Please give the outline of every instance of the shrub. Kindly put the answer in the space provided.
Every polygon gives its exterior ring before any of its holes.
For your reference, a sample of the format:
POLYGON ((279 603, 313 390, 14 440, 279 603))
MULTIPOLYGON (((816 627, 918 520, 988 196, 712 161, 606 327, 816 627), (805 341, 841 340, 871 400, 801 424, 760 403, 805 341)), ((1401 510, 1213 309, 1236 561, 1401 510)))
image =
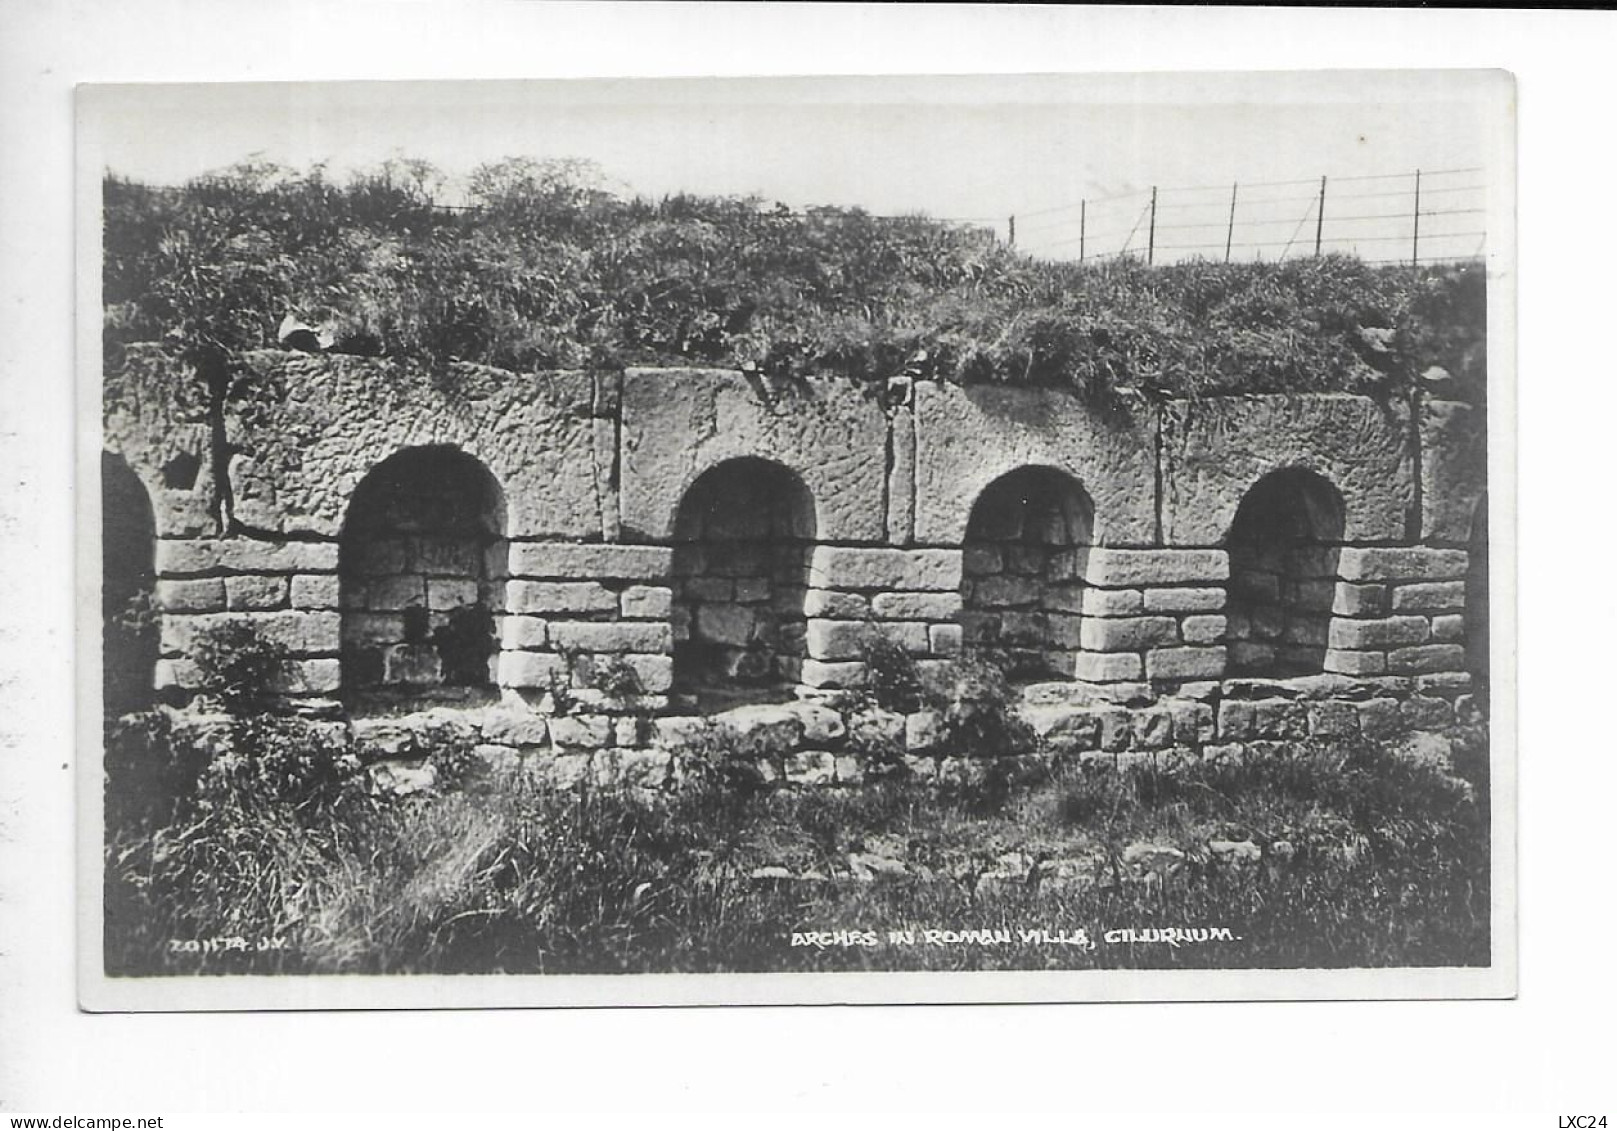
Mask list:
POLYGON ((867 630, 861 643, 861 657, 866 666, 866 691, 877 705, 887 710, 905 713, 916 711, 923 705, 924 691, 922 677, 916 661, 902 645, 872 625, 867 630))
POLYGON ((987 654, 971 654, 950 662, 929 684, 929 697, 941 712, 949 747, 962 753, 983 756, 1021 752, 1032 748, 1036 737, 1016 712, 1017 696, 1007 678, 1003 665, 987 654))
POLYGON ((283 645, 265 638, 249 620, 231 620, 207 628, 199 636, 192 650, 191 657, 198 670, 198 689, 205 698, 215 701, 231 714, 244 715, 266 710, 272 705, 279 681, 283 679, 289 667, 289 652, 283 645))

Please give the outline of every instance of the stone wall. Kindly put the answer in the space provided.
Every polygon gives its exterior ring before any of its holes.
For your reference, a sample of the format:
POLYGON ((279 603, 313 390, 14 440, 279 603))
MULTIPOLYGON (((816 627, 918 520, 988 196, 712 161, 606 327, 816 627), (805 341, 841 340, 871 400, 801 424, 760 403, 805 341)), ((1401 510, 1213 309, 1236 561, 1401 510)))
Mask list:
MULTIPOLYGON (((710 369, 512 375, 468 366, 432 375, 395 362, 267 351, 250 356, 237 394, 217 406, 152 351, 136 350, 107 383, 104 448, 131 468, 151 496, 162 651, 151 679, 172 697, 197 686, 189 651, 198 631, 229 617, 249 618, 295 657, 284 690, 364 713, 367 688, 440 699, 447 688, 480 685, 510 707, 577 721, 557 706, 610 685, 650 716, 676 716, 716 683, 777 698, 862 684, 864 641, 878 631, 933 668, 973 646, 1007 653, 1023 675, 1083 690, 1087 710, 1166 710, 1170 724, 1130 721, 1127 749, 1157 749, 1163 725, 1181 746, 1194 718, 1200 744, 1378 727, 1384 717, 1435 717, 1467 691, 1467 559, 1487 478, 1481 411, 1456 402, 1308 394, 1130 405, 1104 415, 1055 390, 972 389, 897 380, 878 390, 832 378, 782 382, 710 369), (1227 685, 1312 677, 1327 694, 1246 699, 1227 685), (1402 680, 1393 707, 1374 707, 1388 678, 1402 680), (469 644, 450 628, 477 622, 469 644)), ((578 733, 616 732, 619 720, 605 713, 578 733)))

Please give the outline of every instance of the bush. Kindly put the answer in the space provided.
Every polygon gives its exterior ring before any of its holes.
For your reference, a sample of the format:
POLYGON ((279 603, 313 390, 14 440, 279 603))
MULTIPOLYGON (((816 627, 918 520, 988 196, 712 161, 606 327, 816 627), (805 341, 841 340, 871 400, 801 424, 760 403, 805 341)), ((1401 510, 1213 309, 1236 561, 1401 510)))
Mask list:
POLYGON ((928 687, 929 697, 942 714, 948 747, 965 754, 983 756, 1024 752, 1035 746, 1035 735, 1016 712, 1017 695, 1007 678, 1004 665, 985 653, 959 657, 947 665, 928 687))
POLYGON ((872 625, 867 630, 861 643, 861 657, 866 666, 866 691, 876 704, 884 709, 906 714, 920 709, 924 701, 923 681, 916 661, 904 647, 872 625))
POLYGON ((289 669, 289 653, 285 647, 264 637, 249 620, 232 620, 206 628, 199 636, 190 655, 198 671, 198 690, 204 698, 217 702, 226 711, 234 715, 245 715, 267 710, 275 701, 277 687, 289 669))

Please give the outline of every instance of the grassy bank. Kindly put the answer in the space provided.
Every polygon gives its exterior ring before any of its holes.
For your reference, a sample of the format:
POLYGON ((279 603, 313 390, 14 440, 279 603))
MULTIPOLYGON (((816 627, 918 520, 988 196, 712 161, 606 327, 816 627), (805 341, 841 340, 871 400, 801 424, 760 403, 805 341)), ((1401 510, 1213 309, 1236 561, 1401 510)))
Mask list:
POLYGON ((299 756, 294 723, 244 741, 274 755, 203 771, 174 796, 173 777, 142 794, 120 778, 106 853, 109 973, 352 972, 586 972, 1153 967, 1318 967, 1485 964, 1488 960, 1487 781, 1481 734, 1459 756, 1453 773, 1407 761, 1372 743, 1305 745, 1244 763, 1113 771, 1075 765, 1015 781, 990 771, 975 783, 940 787, 898 777, 855 789, 741 790, 691 765, 683 789, 651 796, 607 787, 560 790, 470 774, 440 793, 385 801, 365 794, 359 773, 301 774, 295 769, 343 762, 299 756), (1173 943, 1145 933, 1166 926, 1202 932, 1173 943), (928 938, 926 930, 1010 932, 928 938))

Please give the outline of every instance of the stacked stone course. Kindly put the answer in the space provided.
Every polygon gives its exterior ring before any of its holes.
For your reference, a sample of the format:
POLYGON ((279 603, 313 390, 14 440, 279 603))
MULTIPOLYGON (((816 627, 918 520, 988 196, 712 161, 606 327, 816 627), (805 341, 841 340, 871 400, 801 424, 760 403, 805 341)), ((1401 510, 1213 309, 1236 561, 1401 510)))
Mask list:
MULTIPOLYGON (((180 696, 199 686, 191 651, 200 633, 227 620, 248 620, 293 657, 282 691, 356 709, 355 641, 403 642, 418 608, 430 633, 455 609, 487 607, 494 625, 480 743, 492 759, 664 749, 648 721, 691 709, 675 652, 693 638, 732 649, 716 677, 740 676, 748 649, 766 648, 770 675, 817 697, 864 685, 866 641, 879 632, 934 672, 977 645, 1022 650, 1045 675, 1026 695, 1029 720, 1049 751, 1114 758, 1212 756, 1242 744, 1445 730, 1479 711, 1467 650, 1468 538, 1487 484, 1476 413, 1466 404, 1377 403, 1345 395, 1230 398, 1135 407, 1118 419, 1053 390, 965 389, 897 381, 877 398, 836 379, 776 382, 715 370, 630 370, 622 374, 501 374, 466 367, 458 397, 400 364, 266 352, 250 359, 264 387, 282 390, 279 410, 225 421, 241 456, 214 470, 191 403, 163 400, 162 365, 138 348, 123 373, 109 374, 105 448, 133 470, 152 497, 161 642, 154 687, 180 696), (485 471, 500 506, 471 542, 355 538, 350 504, 370 474, 399 452, 451 452, 485 471), (1255 485, 1278 472, 1316 477, 1340 496, 1340 527, 1327 542, 1295 551, 1266 579, 1257 555, 1233 577, 1231 526, 1255 485), (741 542, 721 553, 702 538, 749 523, 724 489, 703 495, 699 536, 681 527, 680 509, 707 473, 768 467, 796 499, 790 523, 761 526, 754 569, 741 542), (1027 491, 994 489, 1015 476, 1072 492, 1055 526, 1027 491), (1288 644, 1314 674, 1263 670, 1288 644), (201 461, 194 478, 174 472, 177 444, 201 461), (1019 498, 1030 508, 1020 525, 1006 510, 1019 498)), ((837 782, 850 776, 846 752, 824 745, 832 760, 802 773, 837 782)))

